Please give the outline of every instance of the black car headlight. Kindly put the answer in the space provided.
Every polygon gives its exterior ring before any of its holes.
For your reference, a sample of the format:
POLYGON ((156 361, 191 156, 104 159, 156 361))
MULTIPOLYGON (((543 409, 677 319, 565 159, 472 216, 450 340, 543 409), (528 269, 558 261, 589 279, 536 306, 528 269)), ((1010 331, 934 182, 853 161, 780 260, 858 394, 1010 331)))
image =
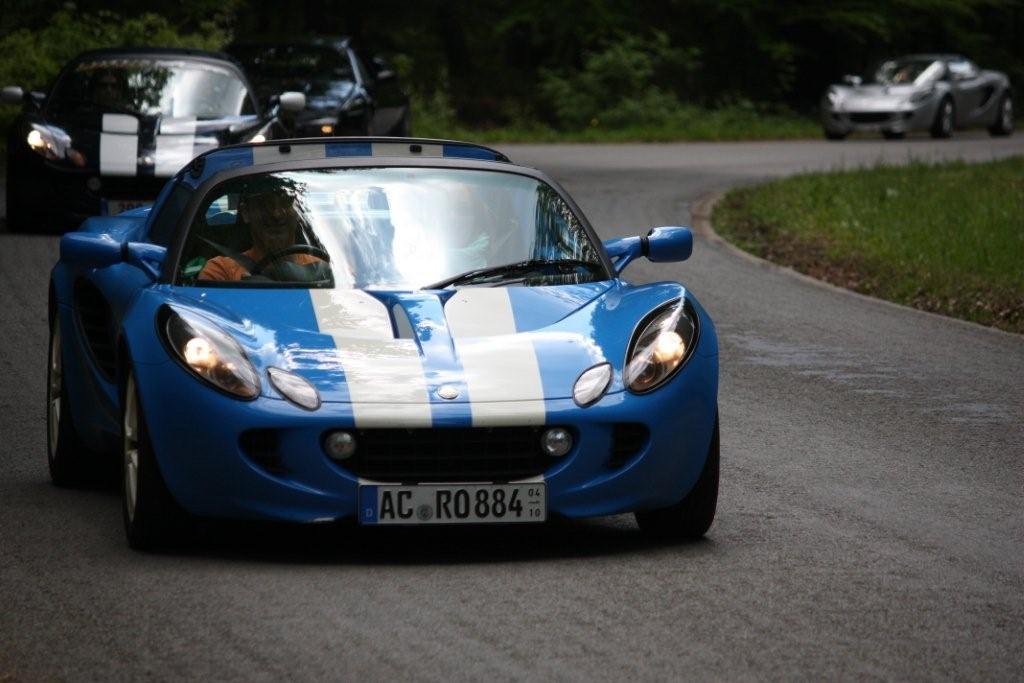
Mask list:
POLYGON ((84 167, 87 161, 83 154, 71 146, 72 142, 70 136, 59 128, 38 124, 30 124, 30 128, 26 138, 26 142, 30 149, 49 161, 60 161, 67 160, 79 167, 84 167))
POLYGON ((202 380, 235 397, 250 400, 256 398, 260 392, 260 383, 258 374, 242 348, 234 338, 210 320, 185 310, 174 307, 166 306, 161 311, 160 327, 176 359, 188 370, 202 380))
POLYGON ((624 376, 626 387, 634 393, 645 393, 658 388, 678 372, 692 353, 697 341, 698 328, 695 314, 690 306, 686 304, 685 299, 678 299, 660 307, 648 315, 639 325, 627 352, 624 376))

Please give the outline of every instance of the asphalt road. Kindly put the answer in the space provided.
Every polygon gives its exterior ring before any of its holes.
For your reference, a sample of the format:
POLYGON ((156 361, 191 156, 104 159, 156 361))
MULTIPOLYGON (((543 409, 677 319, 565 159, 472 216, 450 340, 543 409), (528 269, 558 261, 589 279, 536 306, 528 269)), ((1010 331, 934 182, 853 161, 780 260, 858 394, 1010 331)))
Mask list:
MULTIPOLYGON (((57 253, 54 238, 0 235, 0 680, 157 678, 218 679, 629 679, 1021 679, 1024 664, 1024 339, 824 288, 741 256, 699 235, 693 259, 680 265, 633 264, 627 272, 633 280, 680 279, 694 291, 717 321, 721 339, 722 487, 718 519, 704 542, 666 546, 641 539, 628 516, 526 529, 439 529, 369 533, 356 529, 216 525, 204 529, 194 545, 163 556, 132 553, 123 540, 116 488, 63 491, 49 485, 45 465, 44 407, 46 275, 57 253)), ((948 143, 928 140, 603 146, 507 146, 512 159, 547 169, 570 190, 604 237, 635 233, 654 225, 687 223, 692 202, 709 191, 801 170, 941 157, 980 160, 1024 152, 1024 136, 1003 140, 964 135, 948 143)))

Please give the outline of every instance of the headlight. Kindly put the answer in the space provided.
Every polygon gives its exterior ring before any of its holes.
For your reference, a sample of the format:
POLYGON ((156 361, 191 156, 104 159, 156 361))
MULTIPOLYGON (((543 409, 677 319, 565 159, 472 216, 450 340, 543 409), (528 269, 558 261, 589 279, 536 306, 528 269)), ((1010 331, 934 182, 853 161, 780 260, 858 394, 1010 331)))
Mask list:
POLYGON ((836 89, 830 88, 826 93, 826 97, 829 102, 832 106, 836 106, 842 98, 840 94, 836 89))
POLYGON ((53 161, 69 160, 77 166, 82 167, 86 162, 84 155, 71 147, 71 137, 59 129, 38 124, 31 124, 31 129, 26 136, 26 142, 33 151, 47 159, 53 161))
POLYGON ((162 313, 164 319, 163 328, 167 341, 179 361, 196 376, 230 395, 245 399, 254 399, 260 393, 260 383, 257 373, 237 341, 211 321, 190 312, 172 307, 166 307, 162 313))
POLYGON ((693 315, 683 299, 679 299, 658 309, 641 325, 630 346, 625 367, 624 378, 627 388, 636 393, 643 393, 653 390, 671 378, 685 362, 692 352, 697 337, 697 325, 693 315))
POLYGON ((573 398, 579 407, 586 407, 594 403, 603 396, 611 381, 613 372, 610 363, 602 363, 586 370, 581 374, 574 385, 573 398))
POLYGON ((929 90, 919 91, 912 94, 908 100, 912 103, 919 103, 924 101, 931 97, 934 93, 934 90, 930 89, 929 90))
POLYGON ((320 396, 315 387, 306 379, 292 372, 272 367, 267 370, 271 383, 287 400, 304 409, 312 411, 317 410, 320 406, 320 396))

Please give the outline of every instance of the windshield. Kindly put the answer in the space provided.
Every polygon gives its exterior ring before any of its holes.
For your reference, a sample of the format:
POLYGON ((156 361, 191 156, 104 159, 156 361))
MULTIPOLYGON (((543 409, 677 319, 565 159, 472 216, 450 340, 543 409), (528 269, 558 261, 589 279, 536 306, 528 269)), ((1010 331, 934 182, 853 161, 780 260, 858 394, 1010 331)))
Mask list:
POLYGON ((587 282, 608 277, 598 252, 579 219, 553 188, 535 179, 510 173, 471 170, 391 167, 385 168, 308 170, 240 177, 221 184, 206 197, 190 229, 180 263, 179 281, 188 285, 318 287, 389 289, 415 289, 449 280, 468 271, 487 271, 458 280, 457 285, 545 285, 587 282))
POLYGON ((233 49, 233 53, 245 66, 250 76, 256 80, 270 79, 277 80, 294 80, 299 77, 307 79, 322 78, 333 80, 354 80, 351 63, 345 55, 329 48, 312 46, 279 45, 281 46, 240 46, 233 49))
POLYGON ((80 63, 57 83, 50 105, 57 112, 72 113, 82 108, 121 112, 138 115, 180 118, 215 119, 253 113, 246 86, 234 70, 218 65, 200 61, 135 58, 111 58, 80 63))
POLYGON ((874 82, 883 85, 921 85, 927 82, 938 79, 944 72, 942 61, 926 59, 899 59, 883 62, 879 67, 874 75, 874 82))

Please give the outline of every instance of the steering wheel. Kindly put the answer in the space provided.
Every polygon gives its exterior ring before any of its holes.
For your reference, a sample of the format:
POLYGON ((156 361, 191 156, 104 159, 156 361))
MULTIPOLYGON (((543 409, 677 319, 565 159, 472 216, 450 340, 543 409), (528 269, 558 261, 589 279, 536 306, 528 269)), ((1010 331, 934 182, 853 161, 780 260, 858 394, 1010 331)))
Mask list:
POLYGON ((251 271, 251 275, 259 275, 272 263, 288 256, 298 254, 308 254, 316 257, 326 262, 330 262, 330 256, 326 251, 313 245, 305 244, 296 244, 280 249, 276 250, 265 256, 258 262, 255 265, 251 271))

